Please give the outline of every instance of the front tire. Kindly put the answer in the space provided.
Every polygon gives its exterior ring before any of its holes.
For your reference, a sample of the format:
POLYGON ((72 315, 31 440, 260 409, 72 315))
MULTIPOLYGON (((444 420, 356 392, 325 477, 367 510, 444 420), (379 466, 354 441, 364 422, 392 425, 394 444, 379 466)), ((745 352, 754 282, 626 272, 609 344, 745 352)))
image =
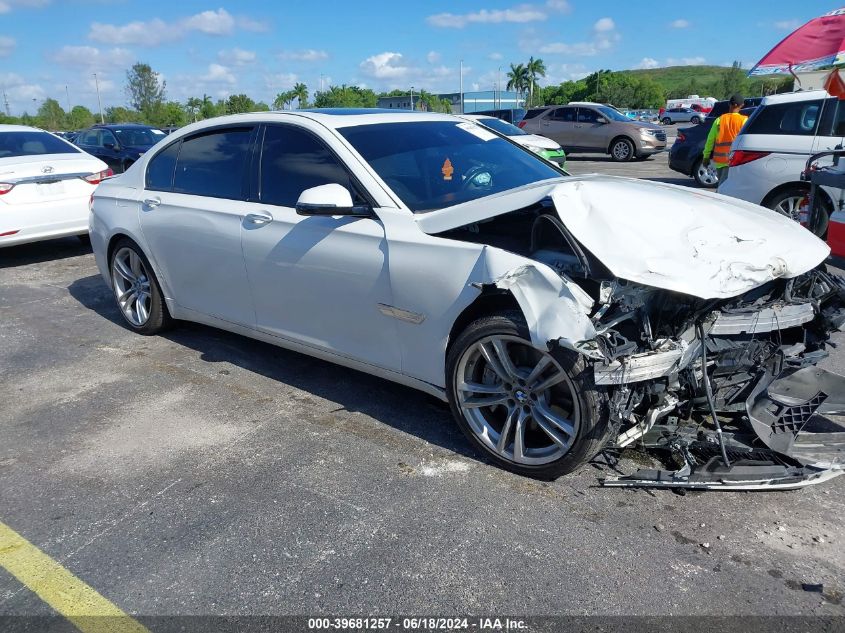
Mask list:
POLYGON ((608 431, 607 394, 594 386, 591 368, 582 356, 570 350, 540 351, 532 345, 525 320, 519 312, 510 311, 474 320, 456 339, 447 356, 447 394, 452 412, 459 426, 474 447, 502 468, 521 475, 543 479, 552 479, 575 470, 594 457, 606 441, 608 431))
POLYGON ((663 125, 670 125, 672 121, 671 120, 669 117, 664 117, 661 121, 663 125))
POLYGON ((694 124, 699 124, 701 121, 700 117, 696 116, 693 116, 691 119, 691 123, 694 124))
POLYGON ((118 308, 128 326, 135 332, 145 335, 155 335, 170 326, 171 320, 160 287, 152 271, 151 265, 139 247, 129 239, 121 239, 113 249, 109 265, 113 291, 118 308))
POLYGON ((632 160, 635 155, 635 148, 633 143, 629 139, 621 138, 613 142, 610 149, 610 154, 613 160, 617 162, 624 162, 632 160))

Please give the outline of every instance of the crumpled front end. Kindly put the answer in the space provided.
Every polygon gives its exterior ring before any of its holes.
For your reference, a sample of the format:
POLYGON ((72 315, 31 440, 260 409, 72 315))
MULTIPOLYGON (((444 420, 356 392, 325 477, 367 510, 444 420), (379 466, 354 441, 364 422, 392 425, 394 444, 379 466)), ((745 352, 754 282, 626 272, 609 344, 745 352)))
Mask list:
POLYGON ((775 280, 730 300, 706 300, 619 280, 601 283, 600 307, 592 317, 597 334, 593 342, 605 358, 594 363, 595 382, 611 390, 611 414, 619 430, 615 444, 620 448, 639 442, 645 447, 669 450, 682 465, 677 471, 647 470, 605 484, 726 489, 794 488, 828 479, 845 468, 845 379, 814 366, 827 356, 828 337, 845 324, 845 280, 818 268, 790 280, 775 280))

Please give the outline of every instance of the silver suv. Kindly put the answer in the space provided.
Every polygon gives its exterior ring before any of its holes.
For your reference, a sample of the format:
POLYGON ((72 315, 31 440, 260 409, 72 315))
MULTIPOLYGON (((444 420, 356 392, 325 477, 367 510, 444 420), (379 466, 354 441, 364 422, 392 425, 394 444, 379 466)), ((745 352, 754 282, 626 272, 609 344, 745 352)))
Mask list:
POLYGON ((559 143, 567 154, 575 152, 595 152, 608 154, 616 161, 625 161, 644 157, 666 150, 666 133, 659 125, 646 122, 633 121, 614 108, 601 104, 584 102, 558 106, 547 106, 529 110, 524 120, 518 125, 526 132, 545 136, 559 143))

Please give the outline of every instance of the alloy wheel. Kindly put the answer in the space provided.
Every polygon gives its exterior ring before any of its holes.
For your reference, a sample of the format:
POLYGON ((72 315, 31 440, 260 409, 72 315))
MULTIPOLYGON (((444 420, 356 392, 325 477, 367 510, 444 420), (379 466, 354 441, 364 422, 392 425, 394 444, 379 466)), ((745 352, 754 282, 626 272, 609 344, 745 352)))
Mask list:
POLYGON ((804 196, 800 195, 790 196, 783 199, 774 207, 774 210, 796 221, 799 221, 799 216, 800 206, 804 196))
POLYGON ((622 140, 615 143, 612 149, 612 154, 614 158, 618 161, 624 161, 629 159, 631 155, 632 151, 631 146, 627 141, 622 140))
POLYGON ((484 338, 467 348, 457 364, 455 392, 460 411, 478 440, 491 452, 504 459, 523 465, 542 465, 558 460, 570 450, 578 433, 580 418, 580 407, 576 389, 569 375, 551 355, 536 349, 526 340, 510 335, 492 335, 484 338))
POLYGON ((719 181, 716 169, 711 166, 705 166, 701 163, 699 163, 697 169, 697 177, 696 179, 700 185, 710 187, 715 187, 719 181))
POLYGON ((112 279, 115 296, 118 304, 125 318, 134 326, 141 327, 147 322, 150 316, 152 298, 149 274, 143 261, 134 249, 127 247, 122 247, 115 254, 112 260, 112 279))

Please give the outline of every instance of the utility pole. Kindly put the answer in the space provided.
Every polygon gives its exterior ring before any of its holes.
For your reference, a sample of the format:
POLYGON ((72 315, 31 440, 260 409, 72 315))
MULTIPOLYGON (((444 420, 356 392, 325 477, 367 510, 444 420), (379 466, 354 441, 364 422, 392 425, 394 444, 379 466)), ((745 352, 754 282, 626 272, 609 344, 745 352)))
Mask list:
POLYGON ((410 96, 411 104, 411 111, 414 111, 414 88, 415 87, 411 86, 410 96))
POLYGON ((322 72, 320 75, 320 91, 322 94, 323 90, 323 81, 324 75, 322 72))
POLYGON ((98 101, 99 111, 100 112, 101 124, 104 124, 104 118, 101 100, 100 95, 98 82, 97 73, 92 73, 95 79, 95 83, 98 101))
POLYGON ((464 101, 463 78, 463 61, 461 58, 460 63, 460 113, 464 115, 464 101))
POLYGON ((10 106, 5 89, 3 92, 3 96, 5 108, 6 116, 11 116, 10 113, 10 106))
POLYGON ((497 82, 496 82, 498 89, 498 108, 501 108, 502 97, 501 76, 500 78, 501 70, 501 66, 498 66, 497 73, 497 82))
POLYGON ((68 110, 68 114, 70 114, 71 109, 71 105, 69 95, 68 85, 66 84, 65 89, 66 87, 66 95, 68 110))

